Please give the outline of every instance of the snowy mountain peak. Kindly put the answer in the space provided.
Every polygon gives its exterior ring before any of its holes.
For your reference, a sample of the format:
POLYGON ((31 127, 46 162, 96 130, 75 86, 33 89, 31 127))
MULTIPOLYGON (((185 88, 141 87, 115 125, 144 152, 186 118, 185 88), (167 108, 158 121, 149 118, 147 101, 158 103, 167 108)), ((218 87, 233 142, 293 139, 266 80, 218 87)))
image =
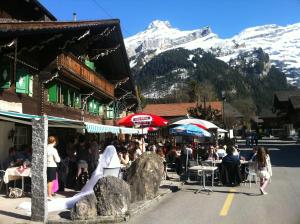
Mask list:
POLYGON ((252 27, 246 29, 231 38, 226 39, 222 39, 212 32, 210 27, 204 27, 196 30, 184 31, 172 27, 169 21, 154 20, 145 31, 140 32, 135 35, 125 39, 125 43, 132 67, 136 65, 138 57, 142 57, 145 63, 155 56, 165 51, 177 48, 184 48, 190 50, 201 48, 216 55, 219 59, 228 63, 236 58, 244 52, 251 52, 256 49, 261 48, 268 54, 272 65, 274 65, 286 74, 289 82, 300 87, 300 23, 293 24, 285 26, 281 26, 274 24, 252 27))
POLYGON ((153 20, 155 21, 153 21, 149 24, 147 29, 149 30, 150 29, 161 29, 172 28, 172 27, 169 21, 153 20))
POLYGON ((151 22, 147 29, 144 31, 140 32, 133 36, 129 37, 125 39, 125 43, 129 57, 131 57, 143 52, 144 53, 151 51, 157 54, 166 50, 179 47, 196 48, 201 47, 196 44, 196 46, 182 46, 184 45, 188 45, 194 41, 199 39, 203 40, 207 39, 213 40, 217 38, 217 35, 213 34, 210 27, 206 27, 199 29, 188 31, 182 31, 176 28, 172 27, 169 21, 154 20, 156 21, 151 22))

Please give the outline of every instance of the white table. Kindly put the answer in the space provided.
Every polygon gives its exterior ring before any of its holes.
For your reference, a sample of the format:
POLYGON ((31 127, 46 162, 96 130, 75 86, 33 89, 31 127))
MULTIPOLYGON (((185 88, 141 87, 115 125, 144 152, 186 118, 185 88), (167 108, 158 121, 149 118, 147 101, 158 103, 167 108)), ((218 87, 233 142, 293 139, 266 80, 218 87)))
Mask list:
POLYGON ((22 189, 24 192, 24 177, 31 177, 31 168, 29 167, 26 168, 22 173, 18 172, 19 167, 10 167, 12 168, 8 168, 5 170, 4 181, 6 184, 13 180, 22 179, 22 189))
MULTIPOLYGON (((213 164, 214 166, 218 164, 221 164, 222 162, 222 160, 207 160, 203 162, 209 162, 213 164)), ((240 164, 242 165, 243 164, 248 164, 249 162, 250 161, 240 160, 240 164)))
POLYGON ((200 166, 194 166, 189 168, 189 170, 196 171, 200 172, 199 171, 203 172, 203 184, 202 188, 201 188, 194 193, 199 193, 201 191, 205 191, 212 192, 214 191, 210 188, 207 188, 205 184, 206 171, 208 171, 212 172, 212 185, 213 187, 214 179, 214 172, 217 168, 218 167, 210 166, 204 166, 198 165, 200 166))

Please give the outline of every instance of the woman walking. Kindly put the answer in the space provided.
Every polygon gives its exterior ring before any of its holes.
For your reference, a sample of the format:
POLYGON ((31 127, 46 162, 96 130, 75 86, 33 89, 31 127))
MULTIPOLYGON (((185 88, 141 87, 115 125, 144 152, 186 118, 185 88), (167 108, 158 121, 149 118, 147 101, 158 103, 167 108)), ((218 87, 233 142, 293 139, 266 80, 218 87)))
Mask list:
POLYGON ((268 155, 266 153, 265 149, 262 147, 258 147, 256 159, 256 168, 257 174, 260 179, 260 190, 261 194, 266 195, 267 193, 265 190, 268 184, 270 177, 269 169, 270 165, 270 159, 268 159, 268 155))
POLYGON ((50 136, 48 137, 47 156, 47 178, 48 196, 48 200, 51 200, 52 198, 52 194, 54 193, 52 189, 53 189, 53 182, 56 178, 57 166, 57 164, 55 164, 60 162, 60 158, 57 151, 54 147, 56 143, 56 139, 54 136, 50 136))

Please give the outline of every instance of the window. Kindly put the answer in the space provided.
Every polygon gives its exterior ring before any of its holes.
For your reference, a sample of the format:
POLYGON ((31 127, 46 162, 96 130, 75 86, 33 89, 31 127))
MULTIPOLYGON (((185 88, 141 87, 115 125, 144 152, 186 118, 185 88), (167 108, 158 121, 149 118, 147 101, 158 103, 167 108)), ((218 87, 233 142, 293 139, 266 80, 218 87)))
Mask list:
POLYGON ((10 75, 10 69, 9 65, 0 65, 0 89, 6 89, 10 88, 11 84, 10 75))
POLYGON ((15 146, 19 149, 22 145, 27 144, 29 144, 29 132, 27 127, 17 126, 15 128, 15 146))
POLYGON ((74 98, 73 99, 74 103, 74 107, 80 109, 81 107, 81 96, 79 92, 75 91, 74 94, 74 98))
POLYGON ((106 111, 106 115, 107 119, 114 119, 114 107, 112 106, 107 106, 106 111))
POLYGON ((92 97, 89 101, 88 99, 88 112, 99 115, 99 108, 100 104, 99 101, 93 98, 92 97))
POLYGON ((32 95, 33 79, 32 75, 27 71, 24 69, 17 69, 16 76, 16 91, 17 93, 21 93, 25 94, 32 95))

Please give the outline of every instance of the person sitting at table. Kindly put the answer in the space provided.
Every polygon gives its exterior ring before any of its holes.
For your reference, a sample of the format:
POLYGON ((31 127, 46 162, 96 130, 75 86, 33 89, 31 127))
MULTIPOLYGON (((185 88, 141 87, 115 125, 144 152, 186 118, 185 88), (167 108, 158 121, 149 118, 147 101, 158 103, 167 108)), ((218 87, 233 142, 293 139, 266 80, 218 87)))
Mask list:
POLYGON ((180 156, 177 151, 177 149, 175 145, 168 153, 166 156, 167 165, 171 166, 171 168, 175 169, 177 174, 180 175, 182 172, 182 166, 180 156))
POLYGON ((219 158, 218 154, 216 152, 214 147, 212 146, 210 146, 208 150, 208 156, 207 160, 218 160, 219 158))
POLYGON ((56 139, 54 136, 50 136, 48 137, 47 154, 47 178, 48 196, 48 200, 52 200, 53 191, 52 193, 53 186, 53 182, 56 178, 57 167, 57 163, 61 162, 60 161, 60 158, 56 149, 54 146, 56 145, 56 139))
POLYGON ((11 167, 15 166, 17 161, 16 158, 16 148, 14 147, 10 147, 12 148, 9 148, 8 156, 6 160, 4 166, 6 167, 4 168, 11 167))
POLYGON ((125 166, 129 165, 129 154, 127 149, 122 145, 119 150, 118 154, 120 161, 121 164, 125 166))
POLYGON ((223 185, 230 186, 234 186, 239 185, 241 181, 240 166, 240 159, 233 155, 234 150, 232 146, 228 146, 226 150, 227 154, 222 160, 221 180, 223 184, 223 185))
POLYGON ((216 150, 217 148, 216 152, 220 159, 221 159, 226 156, 226 152, 224 148, 222 147, 224 146, 216 146, 216 150))
POLYGON ((257 151, 257 147, 254 146, 251 153, 250 154, 247 158, 248 161, 250 161, 254 162, 256 159, 257 151))

